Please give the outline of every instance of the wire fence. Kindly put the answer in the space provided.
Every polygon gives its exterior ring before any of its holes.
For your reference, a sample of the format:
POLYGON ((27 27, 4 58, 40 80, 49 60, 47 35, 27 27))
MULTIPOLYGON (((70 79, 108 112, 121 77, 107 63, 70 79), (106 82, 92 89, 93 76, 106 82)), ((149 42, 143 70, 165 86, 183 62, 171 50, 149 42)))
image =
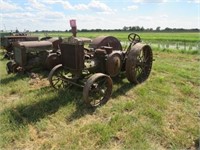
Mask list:
POLYGON ((167 42, 147 42, 147 44, 152 45, 150 46, 156 47, 160 49, 168 49, 183 50, 199 50, 200 52, 200 42, 195 43, 185 42, 171 42, 165 41, 167 42))
MULTIPOLYGON (((193 43, 191 42, 180 42, 164 41, 157 41, 159 42, 152 41, 154 42, 149 41, 145 41, 143 42, 155 48, 161 49, 165 49, 180 50, 185 50, 190 51, 188 50, 195 51, 200 51, 200 42, 193 43)), ((122 45, 127 45, 130 43, 126 41, 127 42, 122 42, 121 41, 122 45)))

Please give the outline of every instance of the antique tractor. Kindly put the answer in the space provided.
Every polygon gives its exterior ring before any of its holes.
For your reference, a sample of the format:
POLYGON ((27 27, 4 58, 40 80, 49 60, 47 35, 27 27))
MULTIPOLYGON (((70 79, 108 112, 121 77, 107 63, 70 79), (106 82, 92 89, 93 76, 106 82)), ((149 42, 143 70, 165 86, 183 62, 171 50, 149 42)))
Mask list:
POLYGON ((112 81, 112 77, 117 77, 121 73, 125 73, 127 78, 131 83, 136 84, 140 83, 144 81, 148 78, 151 71, 153 58, 152 50, 150 46, 142 43, 140 36, 134 33, 128 34, 128 39, 130 43, 126 50, 123 50, 120 41, 116 38, 112 36, 103 36, 95 38, 90 44, 88 48, 84 47, 85 41, 79 38, 73 36, 60 44, 61 54, 61 63, 53 68, 50 73, 48 77, 51 86, 56 89, 67 88, 73 85, 83 88, 83 99, 86 104, 93 107, 96 107, 106 103, 109 99, 112 93, 113 82, 112 81))
POLYGON ((28 71, 34 68, 43 66, 42 67, 50 70, 55 66, 61 62, 60 55, 59 45, 62 41, 62 39, 58 38, 52 38, 45 41, 33 41, 17 42, 13 43, 13 45, 14 59, 8 62, 7 65, 7 73, 12 73, 28 71))
POLYGON ((8 58, 9 59, 13 58, 13 48, 14 50, 13 43, 20 41, 18 42, 23 41, 38 41, 39 39, 38 37, 34 36, 29 36, 23 33, 19 33, 17 34, 6 36, 1 37, 1 45, 6 51, 5 56, 4 54, 4 58, 8 58))

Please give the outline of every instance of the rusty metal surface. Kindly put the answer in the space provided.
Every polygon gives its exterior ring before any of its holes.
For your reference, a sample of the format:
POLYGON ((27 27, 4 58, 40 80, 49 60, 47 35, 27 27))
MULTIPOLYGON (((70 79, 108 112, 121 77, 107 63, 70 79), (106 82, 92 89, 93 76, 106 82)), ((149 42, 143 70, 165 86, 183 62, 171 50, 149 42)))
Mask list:
POLYGON ((113 77, 117 76, 120 72, 122 67, 122 53, 119 51, 114 51, 114 52, 108 55, 106 62, 106 73, 112 77, 113 77))
POLYGON ((76 39, 83 42, 84 43, 91 43, 92 41, 92 39, 83 37, 79 37, 77 38, 76 36, 75 40, 76 39))
POLYGON ((109 99, 112 93, 112 88, 113 86, 112 79, 108 76, 102 73, 98 73, 94 74, 89 78, 85 84, 84 88, 83 89, 83 99, 86 104, 90 106, 95 107, 105 104, 109 99))
POLYGON ((14 43, 14 46, 21 47, 29 48, 44 47, 48 47, 52 48, 52 43, 48 41, 26 41, 24 42, 20 42, 14 43))
POLYGON ((30 36, 15 36, 11 35, 13 36, 5 36, 2 38, 1 39, 1 46, 3 46, 8 52, 12 52, 13 50, 13 44, 14 42, 23 41, 38 41, 39 38, 38 37, 30 36))
POLYGON ((14 51, 13 49, 14 55, 14 61, 21 67, 25 70, 29 70, 36 67, 41 67, 46 65, 47 67, 47 69, 50 69, 56 65, 60 63, 58 56, 55 54, 57 56, 49 56, 49 54, 52 50, 52 43, 48 41, 27 41, 23 42, 17 42, 13 43, 14 51), (55 58, 57 59, 54 59, 55 58), (46 61, 46 64, 45 63, 46 61))
POLYGON ((101 36, 96 38, 95 38, 90 45, 90 47, 95 49, 100 48, 103 46, 108 46, 113 48, 113 50, 122 50, 122 47, 120 41, 116 38, 112 36, 101 36))
POLYGON ((24 48, 16 47, 14 49, 14 59, 16 63, 22 67, 24 67, 27 62, 26 50, 24 48))
POLYGON ((37 41, 40 39, 38 37, 34 36, 5 36, 4 38, 10 42, 21 41, 37 41))
POLYGON ((45 67, 50 70, 51 69, 55 66, 59 64, 61 64, 61 58, 58 54, 54 53, 52 53, 48 55, 45 62, 45 67))
POLYGON ((73 70, 81 71, 84 67, 84 49, 83 45, 78 44, 74 44, 62 43, 60 46, 61 51, 61 55, 62 65, 67 68, 73 70))
POLYGON ((62 43, 62 39, 60 38, 51 38, 46 41, 50 41, 51 42, 53 46, 53 50, 55 50, 55 51, 59 49, 59 45, 62 43))
POLYGON ((150 46, 145 44, 138 43, 133 46, 128 54, 128 57, 126 61, 126 75, 128 80, 133 83, 136 84, 140 83, 146 80, 150 74, 152 66, 153 59, 153 55, 152 50, 150 46))

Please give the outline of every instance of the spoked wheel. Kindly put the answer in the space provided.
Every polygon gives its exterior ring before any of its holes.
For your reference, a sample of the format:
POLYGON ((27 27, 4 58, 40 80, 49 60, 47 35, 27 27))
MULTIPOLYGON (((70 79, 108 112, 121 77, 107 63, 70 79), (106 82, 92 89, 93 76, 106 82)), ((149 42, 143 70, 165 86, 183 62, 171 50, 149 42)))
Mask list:
POLYGON ((92 75, 87 81, 84 87, 83 92, 83 99, 85 103, 89 106, 96 107, 100 106, 106 103, 109 99, 112 93, 112 85, 113 87, 112 79, 108 76, 104 74, 100 73, 95 73, 97 74, 92 75))
POLYGON ((72 74, 68 72, 68 71, 64 69, 64 68, 61 64, 56 66, 51 70, 51 72, 49 74, 48 79, 50 83, 51 86, 56 89, 61 89, 66 88, 72 85, 68 82, 66 81, 72 79, 72 74))
POLYGON ((149 76, 151 71, 153 58, 152 50, 150 46, 148 45, 146 45, 139 43, 135 45, 134 45, 131 50, 128 54, 128 56, 126 62, 126 75, 128 80, 133 83, 137 84, 142 82, 146 80, 149 76))

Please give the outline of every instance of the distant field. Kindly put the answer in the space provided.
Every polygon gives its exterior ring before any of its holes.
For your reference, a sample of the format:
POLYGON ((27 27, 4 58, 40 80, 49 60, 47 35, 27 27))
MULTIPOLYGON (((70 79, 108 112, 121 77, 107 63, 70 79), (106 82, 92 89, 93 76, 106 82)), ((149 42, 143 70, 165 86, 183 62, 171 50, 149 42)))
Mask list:
MULTIPOLYGON (((170 32, 172 33, 166 32, 168 33, 162 32, 137 32, 140 36, 143 42, 150 44, 154 49, 165 50, 176 50, 180 51, 184 53, 199 54, 200 54, 200 33, 196 32, 170 32)), ((127 38, 129 33, 131 32, 80 32, 76 35, 79 37, 85 37, 93 39, 99 36, 113 36, 119 39, 123 44, 124 47, 128 44, 128 40, 127 38)), ((61 33, 55 32, 57 33, 46 33, 48 34, 40 33, 32 33, 32 35, 35 35, 41 37, 48 36, 65 38, 71 36, 70 32, 61 33)))
MULTIPOLYGON (((199 42, 200 40, 200 33, 196 32, 172 32, 168 33, 152 32, 136 32, 141 36, 142 40, 147 41, 165 41, 182 42, 199 42)), ((85 37, 92 38, 92 39, 98 36, 105 35, 109 35, 114 36, 118 38, 122 41, 127 41, 127 37, 130 32, 80 32, 76 35, 80 37, 85 37)), ((49 36, 58 37, 66 37, 71 36, 71 34, 70 32, 66 32, 64 33, 50 33, 46 34, 49 36)), ((44 34, 42 33, 33 33, 33 35, 37 35, 41 37, 44 37, 44 34)))

